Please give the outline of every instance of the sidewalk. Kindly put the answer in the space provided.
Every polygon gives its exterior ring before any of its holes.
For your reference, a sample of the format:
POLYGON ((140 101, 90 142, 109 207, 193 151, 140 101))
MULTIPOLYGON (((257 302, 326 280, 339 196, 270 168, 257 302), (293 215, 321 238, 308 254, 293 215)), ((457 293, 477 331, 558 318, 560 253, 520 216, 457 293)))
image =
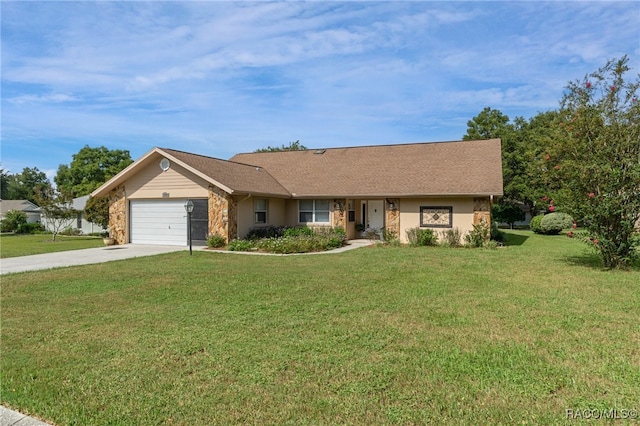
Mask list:
POLYGON ((0 426, 52 426, 49 424, 41 421, 4 407, 0 405, 0 426))

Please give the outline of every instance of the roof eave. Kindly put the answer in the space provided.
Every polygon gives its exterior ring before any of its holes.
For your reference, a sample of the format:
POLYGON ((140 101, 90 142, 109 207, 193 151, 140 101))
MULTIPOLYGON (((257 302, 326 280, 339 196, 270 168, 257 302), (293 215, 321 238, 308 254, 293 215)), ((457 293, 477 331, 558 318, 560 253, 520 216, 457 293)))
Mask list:
POLYGON ((206 181, 218 187, 231 195, 236 191, 219 182, 187 164, 158 147, 153 148, 102 185, 90 194, 93 197, 101 197, 106 196, 111 189, 126 181, 133 172, 131 172, 147 162, 145 161, 154 154, 159 154, 177 164, 206 181))

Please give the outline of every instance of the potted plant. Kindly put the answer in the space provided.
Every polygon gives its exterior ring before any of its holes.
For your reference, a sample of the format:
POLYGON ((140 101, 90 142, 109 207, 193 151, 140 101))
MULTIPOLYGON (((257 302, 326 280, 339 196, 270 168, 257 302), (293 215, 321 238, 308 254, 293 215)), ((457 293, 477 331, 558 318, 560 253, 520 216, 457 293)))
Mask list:
POLYGON ((115 244, 115 240, 111 237, 110 236, 109 231, 102 233, 103 242, 106 246, 110 246, 115 244))

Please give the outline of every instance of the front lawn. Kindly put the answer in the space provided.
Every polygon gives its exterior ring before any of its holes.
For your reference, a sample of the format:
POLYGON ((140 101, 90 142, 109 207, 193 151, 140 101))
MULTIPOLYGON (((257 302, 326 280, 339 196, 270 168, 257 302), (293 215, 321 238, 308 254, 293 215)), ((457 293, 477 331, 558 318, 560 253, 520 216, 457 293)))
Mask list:
POLYGON ((567 424, 566 410, 639 410, 640 392, 640 271, 602 271, 580 242, 563 236, 540 236, 524 231, 508 231, 513 245, 499 250, 470 249, 373 247, 319 256, 248 256, 199 251, 190 256, 183 252, 96 265, 10 275, 2 279, 2 404, 59 424, 178 424, 182 425, 237 424, 567 424))
POLYGON ((0 258, 5 258, 55 252, 83 249, 103 246, 102 238, 90 236, 64 236, 60 235, 56 236, 56 240, 52 241, 52 234, 0 234, 0 258))

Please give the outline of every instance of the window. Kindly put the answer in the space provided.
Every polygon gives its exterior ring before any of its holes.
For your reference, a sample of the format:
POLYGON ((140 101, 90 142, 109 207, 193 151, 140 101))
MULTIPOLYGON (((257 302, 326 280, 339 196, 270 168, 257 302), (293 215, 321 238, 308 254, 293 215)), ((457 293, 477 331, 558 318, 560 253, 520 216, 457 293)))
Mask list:
POLYGON ((439 228, 452 228, 452 206, 420 206, 420 227, 439 228))
POLYGON ((82 229, 82 212, 79 212, 77 216, 76 225, 77 229, 82 229))
POLYGON ((348 203, 348 222, 355 222, 355 213, 354 204, 352 200, 351 199, 348 203))
POLYGON ((267 224, 267 208, 268 204, 266 199, 254 199, 254 224, 267 224))
POLYGON ((299 223, 329 223, 330 204, 329 200, 299 200, 299 223))

